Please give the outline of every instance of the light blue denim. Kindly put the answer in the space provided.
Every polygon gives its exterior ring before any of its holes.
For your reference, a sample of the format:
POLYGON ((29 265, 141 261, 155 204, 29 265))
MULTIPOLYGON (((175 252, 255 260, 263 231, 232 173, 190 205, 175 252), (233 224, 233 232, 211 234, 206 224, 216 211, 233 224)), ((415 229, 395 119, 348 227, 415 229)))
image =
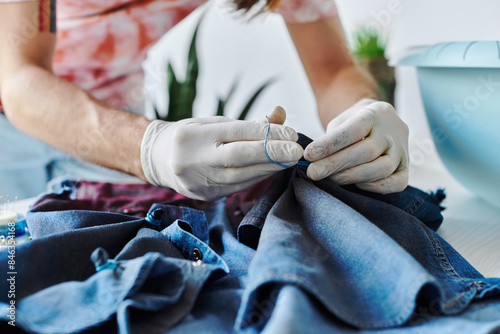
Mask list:
MULTIPOLYGON (((112 320, 120 333, 152 333, 158 328, 167 329, 179 322, 192 309, 200 290, 209 278, 217 279, 229 272, 227 265, 207 244, 209 238, 208 225, 203 211, 167 205, 155 205, 146 219, 132 217, 121 214, 86 211, 61 211, 59 216, 54 212, 38 212, 29 214, 30 225, 39 223, 41 228, 35 229, 34 240, 16 249, 17 276, 16 281, 16 326, 32 333, 70 333, 85 330, 112 320), (99 250, 114 259, 109 261, 91 254, 99 250), (191 253, 195 248, 199 250, 203 260, 197 261, 191 253), (179 218, 190 218, 191 224, 184 221, 179 218), (102 265, 107 263, 116 265, 102 265)), ((1 318, 9 321, 6 312, 8 299, 4 295, 0 304, 1 318)), ((7 251, 0 252, 2 270, 6 269, 7 251)), ((4 323, 0 330, 9 329, 8 325, 4 323)), ((7 287, 6 282, 1 283, 2 290, 7 287)), ((94 328, 89 332, 100 331, 94 328)))
POLYGON ((80 178, 91 180, 104 180, 113 182, 132 177, 128 175, 93 164, 75 159, 29 136, 12 126, 4 114, 0 112, 0 195, 8 195, 12 199, 16 198, 20 199, 33 197, 47 191, 47 185, 49 181, 58 177, 75 179, 80 178))

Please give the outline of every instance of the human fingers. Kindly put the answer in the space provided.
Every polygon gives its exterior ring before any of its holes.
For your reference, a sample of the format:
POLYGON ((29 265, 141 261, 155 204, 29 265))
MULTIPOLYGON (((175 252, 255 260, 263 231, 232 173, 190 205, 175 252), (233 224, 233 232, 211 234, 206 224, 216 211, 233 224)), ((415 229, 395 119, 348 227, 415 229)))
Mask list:
POLYGON ((277 124, 282 125, 285 123, 286 119, 286 112, 281 106, 277 106, 267 115, 267 121, 266 119, 265 118, 258 121, 263 122, 267 124, 268 120, 270 124, 277 124))
POLYGON ((386 178, 371 182, 365 183, 356 183, 355 185, 359 188, 366 191, 374 192, 382 194, 386 194, 398 192, 403 191, 408 185, 408 169, 401 169, 386 178))
POLYGON ((305 159, 313 162, 325 158, 361 140, 369 135, 375 123, 375 117, 370 113, 359 113, 354 116, 335 128, 329 127, 328 132, 307 146, 304 153, 305 159))
MULTIPOLYGON (((264 140, 259 141, 240 141, 223 144, 217 147, 217 154, 212 155, 212 163, 224 168, 249 166, 263 164, 271 164, 277 166, 268 159, 264 145, 264 140)), ((292 141, 268 140, 266 144, 266 148, 270 158, 274 161, 289 166, 296 164, 303 154, 303 150, 300 145, 292 141)))
POLYGON ((337 173, 355 166, 369 162, 374 160, 389 149, 390 142, 384 137, 378 138, 368 138, 365 140, 360 141, 329 156, 320 160, 318 160, 310 164, 307 169, 307 174, 310 179, 315 180, 320 180, 337 173))
POLYGON ((264 140, 268 132, 268 140, 284 140, 296 142, 298 140, 298 136, 295 130, 289 127, 278 124, 268 124, 260 122, 244 121, 234 121, 208 125, 210 132, 215 133, 219 142, 224 143, 242 141, 264 140))
POLYGON ((332 175, 329 178, 337 184, 340 185, 367 183, 387 178, 394 173, 399 166, 399 161, 388 155, 383 155, 371 162, 355 166, 332 175))

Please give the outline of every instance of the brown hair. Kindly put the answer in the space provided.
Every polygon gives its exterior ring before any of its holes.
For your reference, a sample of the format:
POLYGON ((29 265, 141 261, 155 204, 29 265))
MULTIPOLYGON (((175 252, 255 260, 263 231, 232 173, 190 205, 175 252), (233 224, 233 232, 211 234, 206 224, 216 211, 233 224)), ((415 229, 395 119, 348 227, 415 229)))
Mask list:
MULTIPOLYGON (((246 12, 250 11, 249 10, 260 2, 260 0, 234 0, 232 1, 236 6, 236 10, 242 10, 246 12)), ((265 0, 265 5, 261 10, 261 12, 267 11, 271 11, 278 7, 279 4, 281 0, 265 0)))

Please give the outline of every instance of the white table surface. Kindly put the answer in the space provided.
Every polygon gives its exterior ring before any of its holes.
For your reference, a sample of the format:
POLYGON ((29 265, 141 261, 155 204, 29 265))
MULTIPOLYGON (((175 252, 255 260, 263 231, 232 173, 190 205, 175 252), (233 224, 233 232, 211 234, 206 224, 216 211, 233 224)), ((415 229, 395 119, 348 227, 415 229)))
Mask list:
MULTIPOLYGON (((500 237, 500 209, 484 202, 473 195, 456 181, 445 168, 435 151, 425 156, 425 161, 419 167, 413 166, 410 170, 410 184, 426 191, 434 191, 438 188, 444 188, 447 196, 443 203, 446 208, 443 212, 444 220, 438 232, 448 242, 482 274, 486 277, 500 277, 500 249, 499 245, 500 237)), ((410 150, 415 147, 410 144, 410 150)))
MULTIPOLYGON (((410 184, 426 191, 434 191, 438 188, 445 188, 447 197, 442 204, 447 208, 443 213, 444 221, 438 232, 447 241, 481 273, 486 277, 500 277, 500 249, 499 245, 500 237, 500 209, 485 203, 475 197, 457 182, 447 171, 434 152, 425 156, 425 163, 419 166, 412 166, 410 170, 410 184)), ((26 213, 34 198, 13 202, 13 209, 20 213, 26 213)))

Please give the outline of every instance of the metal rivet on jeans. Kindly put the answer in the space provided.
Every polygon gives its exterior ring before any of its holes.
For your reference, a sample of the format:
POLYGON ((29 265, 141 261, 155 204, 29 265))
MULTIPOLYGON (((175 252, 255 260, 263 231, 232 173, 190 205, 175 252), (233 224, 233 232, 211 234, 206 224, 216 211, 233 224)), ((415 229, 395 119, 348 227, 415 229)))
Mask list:
POLYGON ((203 258, 202 252, 197 248, 194 248, 191 253, 191 255, 192 259, 196 261, 198 260, 202 260, 203 258))

